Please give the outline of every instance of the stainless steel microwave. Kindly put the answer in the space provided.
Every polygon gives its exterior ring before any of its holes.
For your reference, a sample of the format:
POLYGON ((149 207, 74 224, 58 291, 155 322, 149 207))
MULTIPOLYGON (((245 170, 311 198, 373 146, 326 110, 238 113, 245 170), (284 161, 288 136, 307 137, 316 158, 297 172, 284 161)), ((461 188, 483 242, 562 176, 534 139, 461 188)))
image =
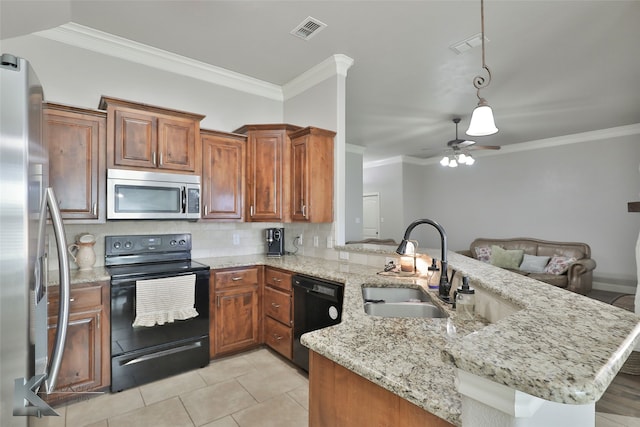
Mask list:
POLYGON ((195 175, 152 172, 117 169, 107 169, 107 219, 177 219, 196 220, 200 218, 200 177, 195 175))

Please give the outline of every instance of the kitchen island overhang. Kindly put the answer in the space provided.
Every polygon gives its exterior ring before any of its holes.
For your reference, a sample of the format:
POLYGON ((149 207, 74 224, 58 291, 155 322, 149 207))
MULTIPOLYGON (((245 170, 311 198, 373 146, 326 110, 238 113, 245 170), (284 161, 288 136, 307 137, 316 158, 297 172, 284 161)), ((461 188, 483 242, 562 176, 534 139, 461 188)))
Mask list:
MULTIPOLYGON (((395 319, 370 317, 363 312, 362 284, 375 282, 381 286, 420 285, 422 280, 392 279, 375 276, 350 275, 346 276, 343 321, 340 325, 303 335, 301 342, 314 351, 453 424, 461 425, 462 399, 455 386, 458 369, 507 387, 550 402, 573 405, 586 405, 592 413, 594 404, 603 394, 634 347, 640 340, 640 319, 632 313, 472 259, 455 253, 449 253, 450 265, 460 275, 469 275, 474 287, 482 289, 520 309, 490 325, 467 327, 456 321, 457 335, 446 335, 446 319, 395 319)), ((455 312, 449 316, 455 320, 455 312)))

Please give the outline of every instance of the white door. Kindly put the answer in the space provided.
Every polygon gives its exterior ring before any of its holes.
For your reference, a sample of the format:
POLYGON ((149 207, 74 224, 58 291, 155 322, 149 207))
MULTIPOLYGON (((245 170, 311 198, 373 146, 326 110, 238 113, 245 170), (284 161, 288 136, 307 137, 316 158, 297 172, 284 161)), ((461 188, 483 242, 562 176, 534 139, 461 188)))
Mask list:
POLYGON ((379 203, 379 193, 368 193, 363 195, 363 239, 372 238, 379 238, 380 226, 379 203))

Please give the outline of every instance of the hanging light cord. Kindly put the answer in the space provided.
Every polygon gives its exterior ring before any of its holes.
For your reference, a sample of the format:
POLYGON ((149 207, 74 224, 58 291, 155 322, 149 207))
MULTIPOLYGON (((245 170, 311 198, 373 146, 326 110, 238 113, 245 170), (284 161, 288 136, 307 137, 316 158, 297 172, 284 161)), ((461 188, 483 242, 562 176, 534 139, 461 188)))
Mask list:
POLYGON ((480 90, 486 87, 490 84, 491 80, 491 73, 488 67, 485 62, 485 47, 484 24, 484 0, 481 0, 481 32, 482 54, 482 68, 487 71, 488 77, 486 78, 479 75, 474 77, 473 82, 474 87, 477 89, 477 95, 478 99, 482 99, 480 95, 480 90))

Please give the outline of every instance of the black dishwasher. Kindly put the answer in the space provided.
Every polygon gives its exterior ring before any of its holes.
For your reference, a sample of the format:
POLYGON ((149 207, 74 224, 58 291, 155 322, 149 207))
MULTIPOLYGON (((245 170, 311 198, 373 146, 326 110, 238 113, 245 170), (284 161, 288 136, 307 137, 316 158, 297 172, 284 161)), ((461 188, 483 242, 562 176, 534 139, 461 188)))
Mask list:
POLYGON ((309 349, 300 343, 300 337, 305 333, 340 323, 341 319, 344 287, 342 284, 306 276, 298 275, 293 276, 294 312, 293 363, 308 372, 309 366, 309 349))

